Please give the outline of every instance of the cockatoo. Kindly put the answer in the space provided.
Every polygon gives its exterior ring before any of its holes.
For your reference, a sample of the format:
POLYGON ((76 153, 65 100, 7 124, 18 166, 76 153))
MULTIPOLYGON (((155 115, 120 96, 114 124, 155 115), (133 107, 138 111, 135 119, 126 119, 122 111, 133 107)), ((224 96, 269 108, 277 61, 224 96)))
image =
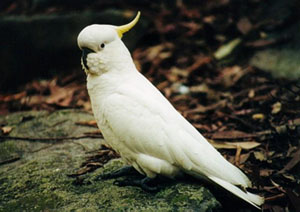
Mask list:
POLYGON ((140 173, 146 176, 145 179, 152 179, 159 175, 170 178, 174 178, 182 173, 186 173, 197 178, 206 179, 217 184, 242 199, 256 207, 262 206, 264 199, 259 196, 246 191, 246 187, 251 187, 251 183, 247 176, 239 169, 227 161, 171 104, 156 87, 151 84, 136 68, 130 53, 121 39, 124 33, 130 30, 139 21, 140 11, 137 15, 129 24, 120 26, 95 24, 86 27, 78 34, 78 45, 82 52, 82 66, 87 75, 87 87, 90 98, 94 116, 107 144, 120 154, 121 158, 140 173))

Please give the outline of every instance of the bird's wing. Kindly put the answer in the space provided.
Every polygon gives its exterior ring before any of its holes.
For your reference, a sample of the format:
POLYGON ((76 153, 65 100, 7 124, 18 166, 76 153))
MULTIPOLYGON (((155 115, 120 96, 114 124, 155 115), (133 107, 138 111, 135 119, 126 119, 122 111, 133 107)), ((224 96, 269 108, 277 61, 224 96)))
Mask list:
POLYGON ((224 159, 188 121, 184 119, 156 88, 141 76, 129 83, 124 83, 117 88, 115 93, 106 98, 105 103, 106 112, 105 115, 107 122, 113 130, 115 135, 126 147, 134 152, 152 156, 166 161, 179 167, 192 174, 198 175, 213 176, 227 181, 233 184, 242 185, 246 187, 249 185, 249 179, 237 168, 224 159))

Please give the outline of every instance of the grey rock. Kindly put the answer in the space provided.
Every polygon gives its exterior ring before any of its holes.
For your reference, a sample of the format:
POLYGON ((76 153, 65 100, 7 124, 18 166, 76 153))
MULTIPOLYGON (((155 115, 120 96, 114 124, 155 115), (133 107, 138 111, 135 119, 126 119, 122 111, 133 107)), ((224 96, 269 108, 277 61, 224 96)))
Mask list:
MULTIPOLYGON (((86 159, 90 152, 98 150, 102 142, 101 139, 88 139, 57 141, 2 140, 0 143, 1 161, 17 155, 22 159, 0 166, 0 211, 126 211, 215 211, 220 208, 220 204, 213 196, 201 183, 176 182, 166 187, 154 194, 145 192, 138 187, 119 187, 112 184, 114 180, 96 181, 96 175, 118 169, 125 164, 119 159, 110 160, 105 166, 85 175, 84 179, 86 183, 79 185, 74 184, 74 179, 66 176, 75 172, 86 159)), ((43 111, 39 112, 32 111, 11 114, 7 116, 0 116, 0 124, 14 127, 9 136, 46 138, 45 137, 79 136, 86 132, 94 132, 95 128, 76 125, 75 122, 92 120, 93 116, 89 113, 78 110, 62 110, 51 113, 43 111)))

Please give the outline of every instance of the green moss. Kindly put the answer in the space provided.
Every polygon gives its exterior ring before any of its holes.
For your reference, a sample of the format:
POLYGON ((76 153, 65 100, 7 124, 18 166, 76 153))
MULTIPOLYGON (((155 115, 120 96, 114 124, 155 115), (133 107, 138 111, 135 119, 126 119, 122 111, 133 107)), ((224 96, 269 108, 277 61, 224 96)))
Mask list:
MULTIPOLYGON (((16 211, 20 210, 29 211, 39 211, 55 209, 61 211, 96 211, 100 210, 107 211, 201 211, 211 211, 220 205, 213 197, 209 191, 199 185, 193 184, 180 183, 167 187, 155 194, 147 193, 136 187, 119 187, 113 185, 113 180, 99 181, 93 181, 96 172, 87 177, 93 183, 77 186, 72 184, 73 179, 67 177, 68 170, 54 168, 59 166, 63 161, 58 162, 56 157, 51 160, 47 161, 32 161, 22 165, 15 169, 0 177, 0 182, 5 182, 0 184, 0 190, 3 195, 0 198, 0 211, 16 211)), ((113 170, 122 166, 121 160, 114 160, 102 169, 106 171, 113 170)))
POLYGON ((35 193, 32 194, 28 194, 17 199, 18 200, 13 200, 8 203, 3 209, 3 211, 9 212, 22 211, 33 211, 31 212, 38 211, 45 211, 48 209, 56 209, 57 207, 57 203, 63 200, 59 197, 53 194, 35 193))
POLYGON ((12 158, 18 156, 18 154, 16 153, 20 152, 20 148, 16 145, 15 146, 15 142, 11 141, 6 141, 8 142, 4 142, 0 143, 0 161, 4 161, 12 158))
MULTIPOLYGON (((220 206, 220 205, 208 190, 201 186, 201 183, 182 183, 177 182, 171 185, 166 186, 158 193, 148 193, 136 187, 119 187, 112 184, 114 180, 96 181, 94 180, 97 175, 104 172, 109 172, 121 168, 125 164, 120 160, 114 160, 109 162, 102 168, 94 172, 85 175, 84 183, 81 185, 74 184, 74 179, 66 176, 75 172, 79 167, 82 162, 86 161, 86 153, 90 150, 97 150, 101 144, 95 139, 87 139, 80 141, 80 145, 70 141, 50 144, 34 141, 5 141, 0 145, 6 145, 4 149, 0 147, 0 153, 14 153, 22 150, 24 153, 22 159, 16 163, 0 166, 0 211, 79 211, 212 211, 220 206), (32 153, 31 150, 43 148, 43 150, 32 153), (85 148, 81 147, 85 144, 85 148)), ((74 122, 81 120, 92 120, 92 115, 70 110, 59 111, 46 115, 41 112, 42 116, 36 115, 33 119, 17 123, 13 136, 25 136, 21 133, 35 133, 34 137, 40 136, 45 137, 50 131, 52 136, 66 135, 70 136, 76 133, 79 135, 91 131, 91 128, 75 125, 74 122)))

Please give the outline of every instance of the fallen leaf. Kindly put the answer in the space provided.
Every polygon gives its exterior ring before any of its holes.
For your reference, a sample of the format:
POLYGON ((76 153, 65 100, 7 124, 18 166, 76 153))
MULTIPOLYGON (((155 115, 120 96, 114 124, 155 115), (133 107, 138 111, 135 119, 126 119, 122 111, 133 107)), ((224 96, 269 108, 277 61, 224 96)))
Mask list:
POLYGON ((240 164, 243 164, 247 161, 251 154, 249 151, 248 153, 242 154, 240 156, 240 162, 239 160, 240 164))
POLYGON ((225 106, 226 105, 226 101, 222 101, 224 100, 220 101, 216 103, 211 105, 205 106, 199 104, 196 108, 184 111, 184 116, 188 115, 186 114, 195 113, 204 113, 208 111, 215 110, 221 107, 221 108, 225 106))
POLYGON ((210 63, 212 60, 211 58, 206 56, 200 55, 198 56, 197 56, 194 63, 190 66, 186 68, 187 73, 190 73, 196 70, 205 65, 210 63))
POLYGON ((258 137, 258 135, 253 133, 253 134, 243 132, 241 131, 234 130, 230 131, 219 131, 212 134, 211 138, 214 139, 242 139, 258 137))
POLYGON ((280 112, 281 110, 281 106, 282 106, 280 102, 277 102, 272 105, 272 109, 271 113, 274 114, 276 114, 280 112))
POLYGON ((283 173, 292 169, 300 162, 300 148, 293 154, 292 158, 293 157, 286 165, 283 169, 279 171, 279 173, 283 173))
POLYGON ((259 170, 260 176, 265 177, 269 177, 274 171, 275 170, 267 169, 261 169, 259 170))
POLYGON ((1 130, 4 135, 6 135, 10 133, 12 131, 13 127, 9 126, 3 126, 5 127, 1 127, 1 130))
POLYGON ((21 92, 16 94, 10 95, 0 95, 0 101, 7 102, 11 101, 18 100, 26 96, 26 91, 21 92))
POLYGON ((74 123, 78 125, 89 126, 98 128, 96 120, 90 120, 88 121, 82 121, 76 122, 74 123))
POLYGON ((242 42, 242 39, 241 38, 237 38, 225 44, 218 48, 216 52, 214 53, 214 57, 218 60, 220 60, 231 54, 236 47, 242 42))
POLYGON ((76 90, 78 90, 79 86, 74 83, 68 85, 64 87, 61 87, 57 85, 57 80, 55 79, 51 81, 49 85, 50 92, 51 94, 46 99, 46 103, 49 104, 55 104, 64 107, 68 107, 73 99, 73 96, 76 90))
POLYGON ((253 98, 255 95, 255 90, 254 89, 250 89, 248 95, 249 98, 253 98))
POLYGON ((250 21, 249 19, 244 17, 245 18, 242 18, 238 21, 237 26, 237 27, 241 33, 246 34, 247 34, 252 30, 253 26, 250 21))
POLYGON ((253 114, 252 117, 253 120, 263 120, 265 118, 264 114, 259 113, 257 114, 253 114))
POLYGON ((264 153, 260 152, 261 151, 258 151, 254 152, 254 155, 257 160, 262 161, 266 161, 267 159, 264 153))
POLYGON ((260 143, 254 141, 244 142, 225 142, 215 141, 211 139, 207 139, 215 148, 220 149, 236 149, 240 148, 243 149, 248 150, 252 149, 261 145, 260 143))
POLYGON ((245 70, 243 70, 240 66, 234 65, 236 66, 228 67, 223 69, 220 76, 218 78, 220 82, 221 83, 227 88, 232 86, 243 76, 247 73, 245 70))
POLYGON ((205 93, 207 98, 211 100, 214 100, 218 101, 220 99, 219 94, 215 92, 216 91, 208 87, 206 83, 201 83, 200 85, 194 86, 189 87, 189 91, 192 93, 205 93))
POLYGON ((289 180, 293 182, 297 181, 296 180, 294 176, 289 174, 282 174, 282 176, 289 180))
POLYGON ((95 136, 99 135, 100 136, 101 135, 102 137, 102 134, 100 130, 99 129, 94 131, 88 132, 83 133, 86 135, 94 136, 97 135, 95 136))
POLYGON ((205 16, 203 19, 203 21, 204 23, 213 24, 213 23, 216 19, 216 17, 212 15, 208 16, 205 16))
POLYGON ((202 27, 203 26, 198 23, 194 22, 181 22, 180 25, 188 29, 188 31, 184 34, 187 36, 192 36, 196 34, 202 27))
POLYGON ((272 45, 278 42, 278 40, 272 39, 269 40, 265 39, 259 39, 261 40, 257 40, 252 42, 247 42, 245 45, 249 47, 259 48, 260 47, 265 47, 271 45, 272 45))

